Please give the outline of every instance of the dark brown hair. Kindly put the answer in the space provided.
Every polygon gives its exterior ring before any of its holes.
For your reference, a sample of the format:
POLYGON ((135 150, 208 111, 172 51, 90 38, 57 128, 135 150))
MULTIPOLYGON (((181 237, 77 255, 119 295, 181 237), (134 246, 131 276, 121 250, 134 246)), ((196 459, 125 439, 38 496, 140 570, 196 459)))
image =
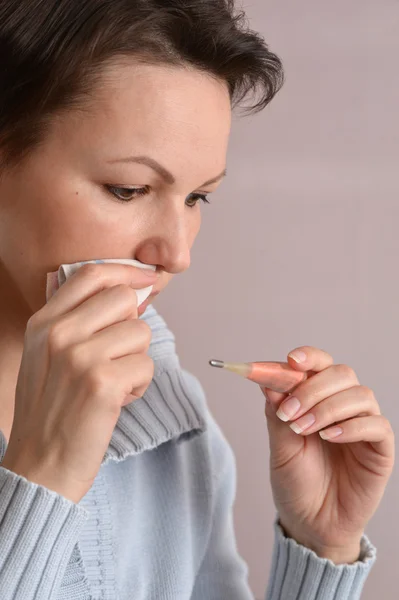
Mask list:
POLYGON ((270 51, 262 36, 250 29, 244 11, 236 11, 234 0, 0 0, 0 151, 3 156, 2 168, 11 167, 17 164, 44 139, 52 115, 71 108, 83 108, 107 64, 114 59, 134 56, 143 63, 195 67, 227 82, 233 109, 250 92, 262 91, 257 103, 245 108, 245 112, 258 112, 266 106, 282 86, 284 78, 282 64, 278 56, 270 51))

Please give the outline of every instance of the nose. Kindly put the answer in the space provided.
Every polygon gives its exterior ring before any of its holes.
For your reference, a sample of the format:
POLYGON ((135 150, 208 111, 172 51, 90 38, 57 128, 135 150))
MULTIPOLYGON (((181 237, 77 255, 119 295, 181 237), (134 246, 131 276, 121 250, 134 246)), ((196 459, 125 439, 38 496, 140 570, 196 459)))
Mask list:
POLYGON ((181 273, 189 268, 191 260, 191 248, 199 229, 200 212, 196 212, 198 216, 195 220, 187 211, 196 209, 187 208, 180 198, 169 202, 167 206, 151 219, 146 238, 137 251, 136 255, 141 262, 157 265, 167 272, 173 274, 181 273))

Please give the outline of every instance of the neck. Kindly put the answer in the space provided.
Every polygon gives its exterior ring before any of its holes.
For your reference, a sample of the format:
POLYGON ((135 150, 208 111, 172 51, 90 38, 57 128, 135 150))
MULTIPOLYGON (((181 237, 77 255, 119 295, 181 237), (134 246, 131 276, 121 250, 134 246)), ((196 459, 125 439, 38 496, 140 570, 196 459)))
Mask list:
POLYGON ((21 295, 14 281, 0 260, 0 355, 6 341, 14 345, 23 346, 24 336, 27 322, 31 315, 31 311, 21 295))
POLYGON ((11 428, 14 412, 15 390, 23 352, 25 331, 27 322, 31 315, 31 312, 21 297, 14 283, 0 261, 0 427, 7 439, 11 428))

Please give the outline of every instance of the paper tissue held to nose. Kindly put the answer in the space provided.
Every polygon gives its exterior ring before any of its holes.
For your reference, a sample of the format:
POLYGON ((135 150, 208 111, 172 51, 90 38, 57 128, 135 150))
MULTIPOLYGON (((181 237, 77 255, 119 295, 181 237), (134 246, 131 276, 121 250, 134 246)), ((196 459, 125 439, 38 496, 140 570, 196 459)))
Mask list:
MULTIPOLYGON (((57 271, 53 272, 47 273, 46 292, 46 303, 64 282, 83 265, 89 263, 116 263, 127 264, 141 268, 156 270, 156 266, 154 265, 145 264, 139 261, 131 259, 97 259, 93 260, 83 261, 70 264, 62 264, 57 271)), ((146 300, 151 293, 154 285, 149 286, 136 290, 139 306, 146 300)))

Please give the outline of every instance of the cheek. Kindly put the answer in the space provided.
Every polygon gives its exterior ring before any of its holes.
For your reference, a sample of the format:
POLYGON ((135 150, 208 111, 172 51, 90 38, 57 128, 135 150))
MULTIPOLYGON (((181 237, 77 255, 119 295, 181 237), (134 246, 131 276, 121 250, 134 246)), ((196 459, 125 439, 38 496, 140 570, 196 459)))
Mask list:
POLYGON ((48 238, 48 244, 54 249, 63 248, 64 257, 67 253, 67 259, 60 262, 76 262, 88 256, 104 255, 111 252, 110 256, 114 255, 115 251, 125 245, 127 240, 132 239, 132 232, 121 212, 107 210, 107 204, 104 208, 103 198, 96 191, 90 192, 77 185, 73 188, 67 190, 52 203, 47 203, 45 218, 49 233, 48 238))
POLYGON ((205 208, 204 206, 200 205, 196 211, 196 214, 192 220, 188 229, 189 245, 191 250, 191 248, 196 238, 200 231, 202 219, 201 211, 205 208))

